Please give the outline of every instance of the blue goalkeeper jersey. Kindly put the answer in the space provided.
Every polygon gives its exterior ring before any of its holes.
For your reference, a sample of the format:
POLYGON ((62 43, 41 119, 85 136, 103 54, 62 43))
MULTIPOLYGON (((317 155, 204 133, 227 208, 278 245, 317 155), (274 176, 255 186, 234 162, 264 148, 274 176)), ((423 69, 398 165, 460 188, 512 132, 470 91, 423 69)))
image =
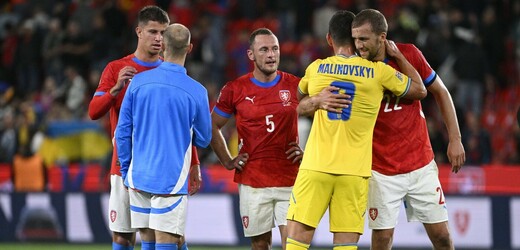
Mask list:
POLYGON ((207 90, 199 83, 186 74, 186 69, 179 65, 167 62, 163 62, 159 67, 135 75, 128 88, 123 100, 116 129, 115 136, 124 184, 128 187, 154 194, 188 194, 187 182, 191 159, 191 149, 192 143, 198 147, 207 147, 211 140, 211 122, 207 90))

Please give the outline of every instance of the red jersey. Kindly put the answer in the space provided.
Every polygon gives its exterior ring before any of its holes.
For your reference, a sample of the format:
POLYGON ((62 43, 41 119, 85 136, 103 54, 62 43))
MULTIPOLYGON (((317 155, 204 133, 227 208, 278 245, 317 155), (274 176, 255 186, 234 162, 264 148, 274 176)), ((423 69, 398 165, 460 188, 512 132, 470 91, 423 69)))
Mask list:
MULTIPOLYGON (((128 86, 128 84, 124 86, 118 95, 114 96, 110 95, 110 89, 116 84, 120 70, 126 66, 131 66, 135 68, 138 73, 144 71, 155 68, 162 63, 161 59, 151 63, 142 61, 137 58, 132 54, 109 63, 105 68, 101 75, 99 84, 89 105, 89 115, 91 119, 96 120, 104 116, 108 111, 110 115, 110 135, 113 141, 115 129, 117 125, 120 110, 124 95, 128 86)), ((114 148, 112 158, 111 169, 110 173, 113 174, 121 175, 119 163, 115 143, 113 143, 114 148)), ((196 149, 193 147, 192 158, 192 165, 200 164, 198 158, 196 149)))
POLYGON ((293 75, 279 71, 276 79, 268 83, 262 83, 255 79, 252 73, 247 74, 233 81, 228 82, 222 89, 213 112, 227 118, 235 114, 238 135, 239 153, 249 153, 249 158, 246 166, 241 172, 235 171, 234 181, 257 188, 266 187, 286 187, 293 186, 298 170, 299 163, 292 163, 292 159, 288 160, 285 153, 291 146, 287 145, 291 142, 298 142, 298 116, 296 110, 298 104, 297 93, 297 87, 300 79, 293 75))
MULTIPOLYGON (((374 131, 373 150, 373 170, 386 175, 396 175, 410 172, 423 167, 433 160, 434 156, 429 137, 425 118, 420 101, 399 98, 387 91, 384 95, 376 122, 374 131)), ((420 75, 426 87, 432 84, 437 77, 436 73, 430 66, 419 49, 411 44, 397 44, 398 48, 420 75)), ((386 63, 396 69, 400 70, 396 62, 385 58, 386 63)))

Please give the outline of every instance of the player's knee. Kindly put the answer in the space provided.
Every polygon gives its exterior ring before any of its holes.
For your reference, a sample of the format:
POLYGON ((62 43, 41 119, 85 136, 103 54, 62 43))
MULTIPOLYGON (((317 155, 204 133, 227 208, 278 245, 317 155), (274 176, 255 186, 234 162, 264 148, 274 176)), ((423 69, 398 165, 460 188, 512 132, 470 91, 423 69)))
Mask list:
POLYGON ((114 232, 113 235, 113 242, 123 246, 133 246, 135 242, 135 235, 132 233, 122 233, 114 232))
POLYGON ((445 249, 453 249, 452 245, 452 241, 449 233, 441 233, 443 234, 439 234, 432 237, 432 244, 434 245, 434 249, 438 250, 445 249))
POLYGON ((262 234, 264 235, 255 236, 251 238, 251 242, 252 248, 254 250, 267 250, 271 249, 271 239, 270 234, 262 234))
POLYGON ((372 249, 391 249, 393 238, 393 233, 392 231, 382 230, 373 230, 372 239, 372 249))
POLYGON ((257 242, 252 242, 252 250, 267 250, 271 249, 271 244, 269 242, 261 241, 255 241, 257 242))

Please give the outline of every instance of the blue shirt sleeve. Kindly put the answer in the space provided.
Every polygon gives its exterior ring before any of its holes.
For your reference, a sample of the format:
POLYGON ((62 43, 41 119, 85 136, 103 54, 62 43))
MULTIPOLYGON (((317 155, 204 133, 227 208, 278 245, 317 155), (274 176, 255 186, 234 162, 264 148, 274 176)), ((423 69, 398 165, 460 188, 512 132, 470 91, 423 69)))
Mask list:
POLYGON ((118 123, 116 129, 115 134, 115 138, 117 149, 117 154, 120 162, 121 168, 121 172, 123 180, 125 180, 132 158, 131 151, 132 153, 132 136, 133 126, 132 117, 133 97, 129 87, 123 99, 122 105, 120 110, 118 123))
POLYGON ((194 124, 194 137, 193 141, 196 146, 206 148, 210 144, 212 135, 212 127, 211 118, 207 93, 205 90, 204 93, 200 99, 199 105, 197 105, 197 113, 195 117, 194 124))

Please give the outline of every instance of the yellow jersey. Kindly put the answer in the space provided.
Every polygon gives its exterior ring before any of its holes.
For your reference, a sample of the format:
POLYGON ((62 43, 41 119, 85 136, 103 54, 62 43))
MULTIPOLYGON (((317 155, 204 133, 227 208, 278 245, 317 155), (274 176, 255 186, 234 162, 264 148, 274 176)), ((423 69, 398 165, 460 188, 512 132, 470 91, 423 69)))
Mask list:
POLYGON ((323 59, 318 59, 308 66, 305 73, 299 84, 299 90, 302 94, 312 96, 317 95, 326 87, 331 85, 340 88, 339 92, 350 95, 351 103, 348 108, 343 109, 341 114, 329 112, 320 108, 316 111, 300 169, 306 169, 334 174, 343 174, 361 176, 371 176, 373 130, 383 96, 384 90, 388 90, 399 96, 406 94, 412 81, 405 75, 381 62, 372 62, 357 56, 346 57, 340 54, 323 59))

